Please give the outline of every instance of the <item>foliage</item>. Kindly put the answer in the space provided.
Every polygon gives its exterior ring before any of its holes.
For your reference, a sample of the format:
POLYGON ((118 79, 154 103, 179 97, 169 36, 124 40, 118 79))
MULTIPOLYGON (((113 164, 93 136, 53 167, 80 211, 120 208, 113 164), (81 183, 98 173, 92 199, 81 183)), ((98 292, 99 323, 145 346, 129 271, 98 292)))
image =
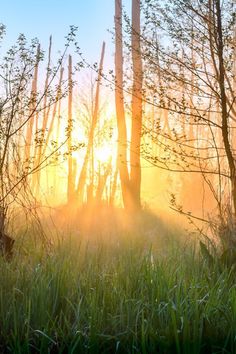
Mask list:
MULTIPOLYGON (((68 80, 58 81, 57 77, 63 65, 69 47, 73 43, 78 51, 76 40, 76 27, 72 26, 65 40, 65 49, 56 61, 55 65, 51 65, 50 61, 52 40, 50 36, 49 56, 44 89, 38 85, 38 75, 41 71, 40 65, 44 66, 44 53, 37 39, 28 42, 24 35, 20 34, 16 43, 0 56, 0 81, 1 85, 0 94, 0 198, 1 218, 0 239, 7 228, 10 217, 16 206, 20 206, 21 211, 27 209, 27 214, 35 202, 34 194, 35 176, 39 183, 39 174, 41 170, 51 163, 53 156, 58 156, 59 149, 63 145, 53 144, 49 138, 50 131, 45 135, 44 121, 49 115, 50 109, 56 106, 58 101, 67 96, 68 80), (46 148, 51 142, 50 153, 46 148)), ((4 38, 5 30, 4 26, 0 24, 0 41, 4 38)))
POLYGON ((30 245, 30 255, 24 255, 20 251, 11 263, 7 264, 1 259, 0 320, 1 331, 0 338, 1 352, 6 353, 56 352, 61 353, 102 353, 152 353, 186 353, 235 352, 235 337, 236 295, 234 283, 234 274, 226 268, 221 272, 214 264, 210 270, 207 262, 202 262, 193 245, 183 245, 173 237, 169 239, 160 233, 159 238, 163 238, 163 244, 157 248, 151 246, 147 239, 137 243, 138 235, 131 236, 123 233, 112 242, 101 242, 97 245, 72 238, 63 242, 50 254, 46 254, 39 247, 33 251, 30 245))

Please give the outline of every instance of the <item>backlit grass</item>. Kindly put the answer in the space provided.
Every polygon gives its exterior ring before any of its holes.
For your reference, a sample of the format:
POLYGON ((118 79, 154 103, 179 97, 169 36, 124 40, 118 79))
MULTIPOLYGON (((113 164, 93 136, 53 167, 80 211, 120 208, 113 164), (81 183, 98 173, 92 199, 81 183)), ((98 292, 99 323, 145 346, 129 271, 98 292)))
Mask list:
POLYGON ((25 353, 117 353, 231 353, 236 352, 235 338, 236 334, 236 301, 235 274, 229 270, 219 270, 217 266, 209 269, 193 246, 187 246, 175 241, 167 240, 158 247, 153 247, 146 241, 123 234, 120 241, 93 243, 72 240, 63 242, 50 253, 35 249, 32 254, 25 255, 19 252, 10 264, 0 260, 0 352, 25 353))

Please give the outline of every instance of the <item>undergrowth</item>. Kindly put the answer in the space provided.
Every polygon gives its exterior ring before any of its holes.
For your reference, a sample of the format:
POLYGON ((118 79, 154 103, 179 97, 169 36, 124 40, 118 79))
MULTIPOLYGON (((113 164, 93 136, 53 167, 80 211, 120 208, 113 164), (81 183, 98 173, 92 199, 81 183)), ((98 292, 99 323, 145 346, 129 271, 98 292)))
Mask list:
POLYGON ((115 237, 83 239, 81 235, 67 235, 50 249, 25 243, 25 248, 21 248, 21 241, 16 242, 15 255, 10 263, 0 259, 0 353, 192 353, 236 353, 235 337, 236 333, 236 301, 235 272, 234 268, 218 266, 217 262, 209 267, 208 261, 203 258, 193 242, 186 242, 177 234, 169 233, 158 227, 146 235, 130 230, 119 232, 115 237))

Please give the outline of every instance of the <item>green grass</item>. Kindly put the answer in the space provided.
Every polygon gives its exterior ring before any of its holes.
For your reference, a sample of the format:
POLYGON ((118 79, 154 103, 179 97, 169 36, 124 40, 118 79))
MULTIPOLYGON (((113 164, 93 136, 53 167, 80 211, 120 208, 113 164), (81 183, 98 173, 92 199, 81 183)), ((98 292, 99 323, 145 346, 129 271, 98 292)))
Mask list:
POLYGON ((179 242, 166 239, 152 247, 147 240, 123 234, 120 240, 112 242, 77 242, 72 239, 63 242, 49 254, 39 249, 34 249, 30 255, 18 253, 9 264, 0 259, 0 353, 198 353, 236 353, 236 299, 235 274, 229 270, 219 270, 216 265, 210 270, 195 250, 194 246, 185 246, 179 242))

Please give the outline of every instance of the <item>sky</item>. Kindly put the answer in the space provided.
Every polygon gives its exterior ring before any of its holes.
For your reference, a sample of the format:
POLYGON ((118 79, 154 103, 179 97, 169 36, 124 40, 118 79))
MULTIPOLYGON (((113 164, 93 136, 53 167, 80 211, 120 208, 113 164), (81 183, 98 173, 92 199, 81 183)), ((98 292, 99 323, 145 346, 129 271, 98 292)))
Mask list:
MULTIPOLYGON (((1 2, 1 7, 0 22, 7 26, 7 35, 3 45, 8 47, 15 42, 19 33, 24 33, 28 39, 37 37, 44 48, 47 49, 49 37, 52 33, 54 49, 58 50, 63 49, 64 43, 64 38, 68 31, 70 25, 79 26, 78 39, 79 44, 84 55, 89 62, 98 61, 101 51, 102 41, 106 40, 107 48, 106 62, 113 60, 111 56, 114 51, 112 41, 112 36, 107 30, 113 30, 114 14, 114 0, 6 0, 1 2)), ((131 0, 123 0, 124 5, 128 10, 131 5, 131 0)))

